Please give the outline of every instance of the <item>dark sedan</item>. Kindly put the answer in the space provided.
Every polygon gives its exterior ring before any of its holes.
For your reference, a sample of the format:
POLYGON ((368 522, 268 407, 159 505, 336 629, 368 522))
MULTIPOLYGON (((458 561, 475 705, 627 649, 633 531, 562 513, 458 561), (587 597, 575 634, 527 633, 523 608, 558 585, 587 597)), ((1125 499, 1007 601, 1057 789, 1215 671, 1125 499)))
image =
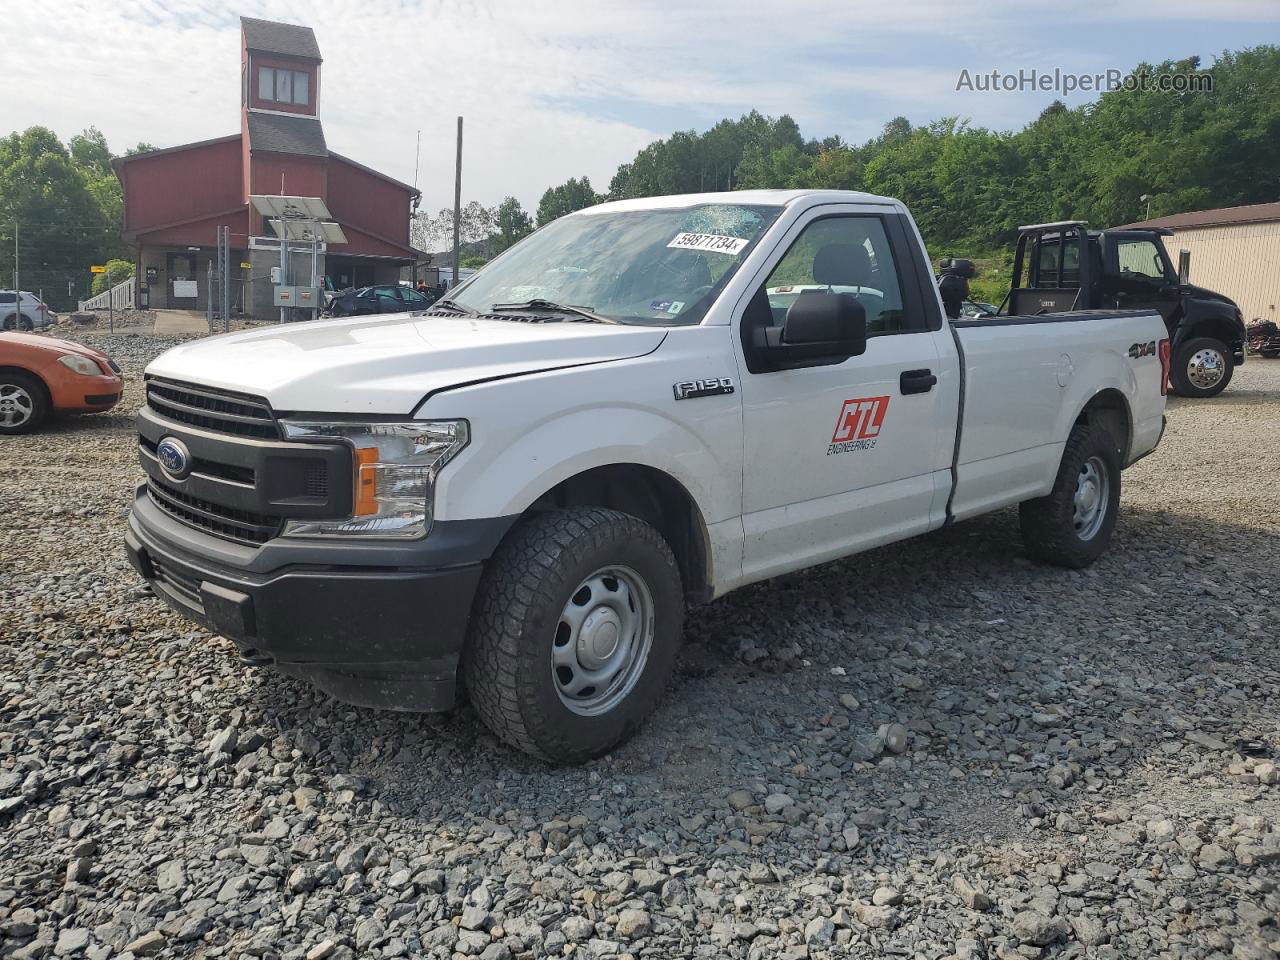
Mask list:
POLYGON ((389 313, 398 313, 426 309, 433 302, 432 298, 425 296, 412 288, 401 285, 379 285, 355 289, 336 296, 329 307, 332 316, 350 316, 389 313))

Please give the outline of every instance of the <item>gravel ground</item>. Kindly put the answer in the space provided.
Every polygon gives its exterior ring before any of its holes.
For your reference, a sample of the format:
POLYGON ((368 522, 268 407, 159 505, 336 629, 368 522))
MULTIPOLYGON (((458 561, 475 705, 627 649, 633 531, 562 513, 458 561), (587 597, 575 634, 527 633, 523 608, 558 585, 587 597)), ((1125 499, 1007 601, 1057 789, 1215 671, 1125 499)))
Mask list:
POLYGON ((1032 564, 1022 554, 1013 511, 741 591, 692 614, 678 676, 661 710, 632 744, 580 769, 551 769, 494 743, 469 711, 429 718, 351 710, 270 671, 245 672, 228 643, 199 631, 148 596, 123 557, 121 536, 136 471, 131 425, 143 364, 168 343, 149 337, 83 336, 121 361, 131 380, 120 412, 57 423, 40 435, 3 440, 0 481, 0 957, 26 957, 596 957, 1204 957, 1264 960, 1280 953, 1280 783, 1277 533, 1280 526, 1280 362, 1250 362, 1216 401, 1171 401, 1169 431, 1159 452, 1128 472, 1113 551, 1079 574, 1032 564))

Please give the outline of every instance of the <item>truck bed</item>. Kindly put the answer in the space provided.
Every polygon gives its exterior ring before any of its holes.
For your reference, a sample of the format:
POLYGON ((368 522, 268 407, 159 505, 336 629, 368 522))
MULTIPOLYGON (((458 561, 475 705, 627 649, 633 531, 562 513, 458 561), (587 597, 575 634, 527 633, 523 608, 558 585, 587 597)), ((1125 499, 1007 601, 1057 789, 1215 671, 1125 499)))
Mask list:
POLYGON ((1152 448, 1160 437, 1163 409, 1163 370, 1154 346, 1167 335, 1162 319, 1153 311, 1083 310, 1030 316, 1002 316, 954 321, 951 326, 961 357, 962 401, 952 513, 957 520, 1046 493, 1050 489, 1072 421, 1096 394, 1111 389, 1129 410, 1129 440, 1121 456, 1127 464, 1152 448))

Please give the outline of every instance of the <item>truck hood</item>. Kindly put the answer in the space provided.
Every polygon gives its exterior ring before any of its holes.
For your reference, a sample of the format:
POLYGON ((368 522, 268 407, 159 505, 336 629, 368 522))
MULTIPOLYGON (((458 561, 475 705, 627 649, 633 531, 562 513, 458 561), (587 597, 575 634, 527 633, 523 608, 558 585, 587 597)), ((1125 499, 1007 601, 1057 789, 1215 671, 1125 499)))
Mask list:
POLYGON ((148 365, 147 374, 266 397, 277 412, 320 412, 408 415, 430 394, 457 385, 566 367, 625 359, 653 352, 666 336, 663 329, 569 321, 538 323, 425 315, 418 313, 360 317, 274 326, 199 340, 170 349, 148 365))

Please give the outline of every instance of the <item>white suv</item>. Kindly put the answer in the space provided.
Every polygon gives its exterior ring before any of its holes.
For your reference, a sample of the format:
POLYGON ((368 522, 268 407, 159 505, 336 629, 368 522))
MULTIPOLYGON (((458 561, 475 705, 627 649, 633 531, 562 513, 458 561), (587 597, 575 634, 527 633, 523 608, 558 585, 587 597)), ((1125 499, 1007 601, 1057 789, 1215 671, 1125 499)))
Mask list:
POLYGON ((26 291, 16 294, 11 290, 0 291, 0 330, 24 330, 28 331, 48 328, 53 321, 53 316, 47 306, 36 295, 26 291))

